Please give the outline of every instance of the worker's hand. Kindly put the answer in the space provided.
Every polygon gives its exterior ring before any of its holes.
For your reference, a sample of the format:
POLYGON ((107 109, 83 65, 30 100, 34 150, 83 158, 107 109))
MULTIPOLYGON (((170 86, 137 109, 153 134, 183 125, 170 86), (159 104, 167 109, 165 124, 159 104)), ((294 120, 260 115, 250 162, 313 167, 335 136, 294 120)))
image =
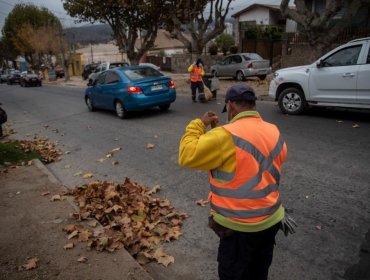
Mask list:
POLYGON ((212 128, 216 127, 218 122, 218 117, 215 112, 209 111, 203 115, 201 119, 205 126, 208 127, 210 124, 212 128))

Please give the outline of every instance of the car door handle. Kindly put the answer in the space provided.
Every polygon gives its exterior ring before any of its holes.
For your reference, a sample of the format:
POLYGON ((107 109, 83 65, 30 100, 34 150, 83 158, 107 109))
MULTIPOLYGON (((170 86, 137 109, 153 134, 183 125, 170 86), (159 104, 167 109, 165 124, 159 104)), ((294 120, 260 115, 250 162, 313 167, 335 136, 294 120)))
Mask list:
POLYGON ((342 74, 342 77, 353 77, 356 75, 353 73, 346 73, 342 74))

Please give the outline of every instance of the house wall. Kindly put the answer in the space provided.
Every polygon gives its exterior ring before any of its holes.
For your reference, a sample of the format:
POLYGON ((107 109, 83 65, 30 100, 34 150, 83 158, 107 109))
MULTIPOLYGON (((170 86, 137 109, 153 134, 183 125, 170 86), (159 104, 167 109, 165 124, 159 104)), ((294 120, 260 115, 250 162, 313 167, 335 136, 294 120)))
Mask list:
POLYGON ((270 16, 269 9, 261 7, 258 7, 245 13, 239 16, 239 22, 251 21, 255 21, 257 25, 266 25, 270 24, 270 16))

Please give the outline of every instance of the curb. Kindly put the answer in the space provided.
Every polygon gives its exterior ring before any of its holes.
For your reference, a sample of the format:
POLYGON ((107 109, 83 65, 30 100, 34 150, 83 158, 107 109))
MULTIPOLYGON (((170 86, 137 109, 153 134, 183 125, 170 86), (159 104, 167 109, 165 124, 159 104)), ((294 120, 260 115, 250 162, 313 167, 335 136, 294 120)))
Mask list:
MULTIPOLYGON (((127 279, 153 280, 154 280, 144 268, 128 253, 126 249, 123 248, 115 252, 117 254, 117 258, 121 258, 125 263, 130 262, 132 267, 127 275, 127 279)), ((51 183, 56 184, 62 188, 67 190, 66 186, 64 186, 58 178, 38 159, 31 160, 35 166, 43 173, 47 176, 51 183)), ((80 210, 71 198, 67 198, 68 203, 78 212, 80 210)), ((89 218, 95 220, 102 228, 102 226, 95 218, 89 218)))

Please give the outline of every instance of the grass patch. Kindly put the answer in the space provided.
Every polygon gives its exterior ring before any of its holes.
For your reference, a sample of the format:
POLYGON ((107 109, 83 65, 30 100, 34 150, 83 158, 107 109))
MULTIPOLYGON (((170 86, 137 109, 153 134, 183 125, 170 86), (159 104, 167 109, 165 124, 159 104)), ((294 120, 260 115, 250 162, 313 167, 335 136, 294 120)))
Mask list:
POLYGON ((0 163, 2 166, 6 162, 8 162, 12 164, 16 164, 24 161, 28 161, 37 158, 41 160, 41 158, 40 154, 34 151, 27 152, 23 151, 21 147, 17 141, 13 142, 5 143, 0 143, 0 163))

